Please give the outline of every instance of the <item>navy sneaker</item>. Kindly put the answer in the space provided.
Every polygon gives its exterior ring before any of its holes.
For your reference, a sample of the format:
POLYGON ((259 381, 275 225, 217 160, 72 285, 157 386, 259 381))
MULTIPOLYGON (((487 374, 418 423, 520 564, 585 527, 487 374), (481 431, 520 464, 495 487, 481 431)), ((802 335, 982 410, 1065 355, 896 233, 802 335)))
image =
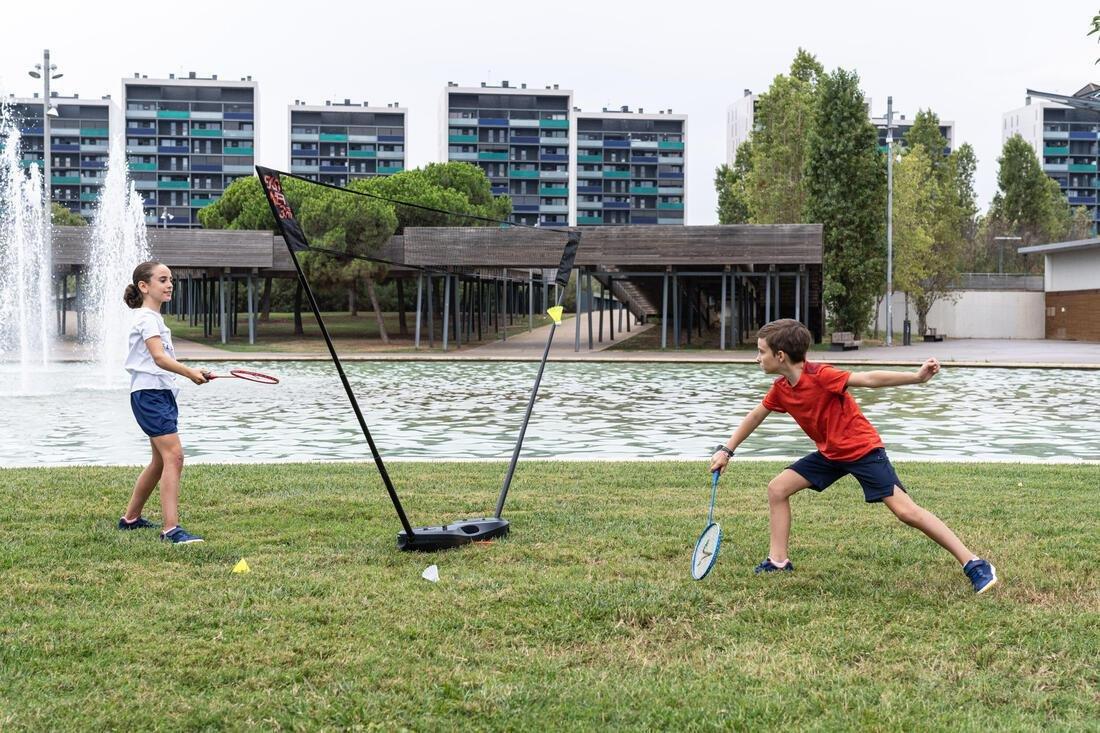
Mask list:
POLYGON ((776 565, 769 556, 754 569, 754 573, 758 574, 762 573, 781 572, 790 572, 794 570, 793 565, 789 559, 784 565, 780 566, 776 565))
POLYGON ((189 533, 180 526, 177 526, 167 532, 161 533, 161 539, 176 544, 181 544, 198 543, 204 541, 202 537, 195 535, 189 533))
POLYGON ((119 519, 118 526, 118 530, 131 530, 147 528, 156 528, 160 525, 148 521, 144 517, 140 517, 130 523, 123 517, 119 519))
POLYGON ((986 560, 978 558, 967 562, 963 567, 964 572, 971 581, 975 593, 980 594, 991 588, 996 584, 997 580, 996 572, 994 566, 986 560))

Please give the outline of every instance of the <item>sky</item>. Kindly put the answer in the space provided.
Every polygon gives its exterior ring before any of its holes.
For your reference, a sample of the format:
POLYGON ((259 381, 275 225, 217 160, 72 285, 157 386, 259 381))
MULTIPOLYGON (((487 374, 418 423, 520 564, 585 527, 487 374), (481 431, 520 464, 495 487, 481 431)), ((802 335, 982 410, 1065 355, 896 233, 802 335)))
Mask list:
POLYGON ((121 80, 137 71, 151 78, 196 74, 234 80, 250 74, 259 84, 258 163, 284 169, 288 166, 287 105, 298 99, 314 104, 347 99, 380 107, 395 101, 408 109, 407 166, 439 160, 440 98, 448 80, 467 86, 527 83, 530 89, 552 84, 574 91, 574 105, 588 112, 625 105, 688 115, 686 223, 717 224, 714 168, 725 161, 725 109, 748 89, 763 93, 777 74, 785 73, 799 46, 812 52, 827 69, 856 69, 875 116, 884 115, 887 95, 893 95, 895 110, 909 117, 928 107, 956 125, 956 143, 970 142, 979 158, 976 179, 979 208, 985 210, 995 191, 1002 113, 1024 105, 1026 88, 1071 94, 1089 81, 1100 81, 1100 45, 1086 33, 1100 5, 1079 0, 1044 3, 1010 0, 903 3, 790 0, 763 3, 635 0, 625 3, 566 0, 535 2, 405 0, 388 3, 317 0, 307 3, 242 0, 215 4, 95 3, 54 0, 48 3, 8 2, 0 12, 6 32, 0 50, 0 94, 30 97, 42 84, 26 75, 47 48, 64 77, 54 82, 54 91, 96 98, 108 93, 121 102, 121 80))

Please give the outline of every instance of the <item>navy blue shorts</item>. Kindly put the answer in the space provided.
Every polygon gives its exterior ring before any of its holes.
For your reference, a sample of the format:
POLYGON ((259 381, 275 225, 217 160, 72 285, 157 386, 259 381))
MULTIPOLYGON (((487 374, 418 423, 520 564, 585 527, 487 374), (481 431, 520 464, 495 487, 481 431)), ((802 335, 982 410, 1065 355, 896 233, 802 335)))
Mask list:
POLYGON ((132 411, 141 429, 151 438, 169 434, 177 433, 178 407, 172 391, 163 389, 151 390, 147 389, 131 392, 130 398, 132 411))
POLYGON ((788 467, 810 482, 812 488, 817 491, 822 491, 839 479, 849 474, 855 477, 863 489, 866 502, 879 502, 893 494, 895 485, 905 490, 886 454, 885 448, 874 449, 855 461, 835 461, 824 457, 821 453, 816 451, 800 459, 788 467))

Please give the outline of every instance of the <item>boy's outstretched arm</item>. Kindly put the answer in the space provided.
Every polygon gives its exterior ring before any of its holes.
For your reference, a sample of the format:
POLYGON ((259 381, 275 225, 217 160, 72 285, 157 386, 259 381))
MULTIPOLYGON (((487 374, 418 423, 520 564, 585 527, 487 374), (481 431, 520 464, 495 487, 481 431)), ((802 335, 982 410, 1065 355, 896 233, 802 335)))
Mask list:
POLYGON ((863 372, 852 372, 848 379, 847 386, 852 387, 868 387, 872 388, 916 384, 927 382, 940 371, 940 366, 936 358, 928 358, 917 372, 903 372, 878 370, 863 372))
MULTIPOLYGON (((734 451, 763 421, 771 412, 761 403, 746 415, 725 444, 730 451, 734 451)), ((710 471, 723 471, 730 457, 725 451, 719 450, 712 456, 710 471)))

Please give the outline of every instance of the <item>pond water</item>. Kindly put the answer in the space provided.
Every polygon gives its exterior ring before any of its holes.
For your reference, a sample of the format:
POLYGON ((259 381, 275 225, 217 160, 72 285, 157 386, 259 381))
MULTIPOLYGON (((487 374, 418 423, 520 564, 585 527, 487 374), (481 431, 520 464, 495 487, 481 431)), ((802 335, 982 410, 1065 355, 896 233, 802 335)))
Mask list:
MULTIPOLYGON (((556 363, 548 364, 524 445, 525 458, 608 459, 661 458, 704 459, 762 397, 772 380, 752 364, 556 363)), ((1100 371, 946 368, 927 385, 853 392, 895 459, 1100 461, 1100 371)), ((535 362, 351 362, 345 366, 375 441, 385 459, 509 459, 537 367, 535 362)), ((271 387, 227 378, 199 387, 180 379, 181 435, 189 461, 210 463, 330 460, 370 460, 370 454, 331 362, 276 362, 238 365, 277 375, 282 383, 271 387)), ((101 373, 84 364, 54 364, 22 385, 4 372, 17 366, 0 365, 0 466, 144 463, 149 445, 130 414, 126 375, 106 386, 101 373)), ((740 456, 778 459, 800 456, 814 447, 789 416, 773 413, 739 451, 740 456)))

